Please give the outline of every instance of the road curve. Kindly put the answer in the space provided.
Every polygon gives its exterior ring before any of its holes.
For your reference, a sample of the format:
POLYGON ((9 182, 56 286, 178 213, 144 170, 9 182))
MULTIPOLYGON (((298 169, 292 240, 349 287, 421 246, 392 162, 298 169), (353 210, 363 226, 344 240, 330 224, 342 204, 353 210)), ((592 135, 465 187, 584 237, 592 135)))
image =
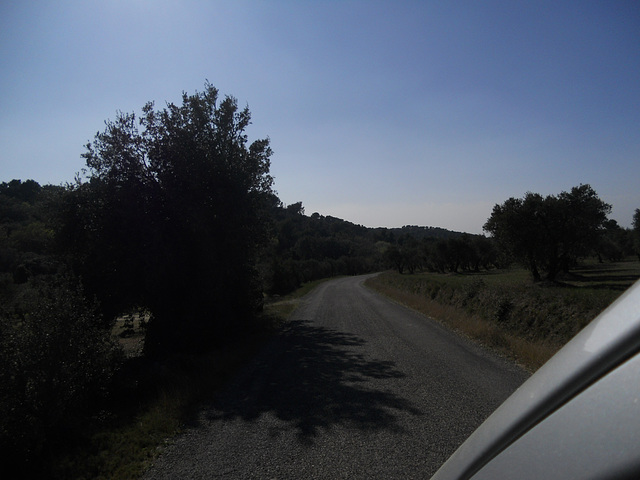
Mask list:
POLYGON ((197 422, 175 440, 145 474, 144 479, 206 478, 249 479, 390 479, 429 478, 475 428, 527 378, 524 371, 447 330, 437 323, 380 296, 363 286, 366 276, 337 279, 324 283, 307 295, 282 333, 272 340, 220 395, 204 408, 197 422))

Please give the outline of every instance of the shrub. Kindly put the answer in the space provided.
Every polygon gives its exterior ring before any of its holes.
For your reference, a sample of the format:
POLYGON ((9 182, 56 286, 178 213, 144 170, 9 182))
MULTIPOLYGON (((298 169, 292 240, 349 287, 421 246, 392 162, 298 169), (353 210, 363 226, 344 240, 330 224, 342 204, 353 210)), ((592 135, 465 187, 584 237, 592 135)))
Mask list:
POLYGON ((103 395, 111 377, 121 360, 121 351, 110 334, 99 326, 95 305, 86 301, 79 289, 71 287, 67 281, 36 285, 30 282, 20 304, 0 313, 0 447, 5 455, 20 467, 33 466, 49 453, 57 440, 81 427, 91 401, 103 395))

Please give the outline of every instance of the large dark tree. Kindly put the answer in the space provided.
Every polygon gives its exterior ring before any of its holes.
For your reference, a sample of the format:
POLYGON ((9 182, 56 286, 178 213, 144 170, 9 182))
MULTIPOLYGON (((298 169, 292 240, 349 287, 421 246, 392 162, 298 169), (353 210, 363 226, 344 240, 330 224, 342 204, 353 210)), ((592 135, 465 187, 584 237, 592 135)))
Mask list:
POLYGON ((98 133, 84 155, 89 171, 89 180, 74 187, 67 202, 65 240, 71 251, 76 252, 76 266, 90 292, 98 297, 108 318, 134 307, 145 307, 153 314, 148 327, 145 349, 151 354, 207 348, 230 332, 242 328, 260 307, 262 297, 256 271, 256 258, 266 239, 268 203, 273 200, 272 179, 269 173, 271 151, 268 138, 249 144, 245 131, 251 122, 248 108, 240 109, 232 96, 219 100, 218 90, 208 83, 203 92, 192 95, 183 94, 181 105, 170 104, 158 111, 152 103, 145 105, 142 116, 119 113, 115 121, 107 121, 105 132, 98 133))
POLYGON ((633 248, 640 261, 640 209, 636 209, 633 216, 633 222, 632 226, 633 226, 632 232, 633 236, 633 248))
POLYGON ((540 214, 543 210, 544 198, 538 194, 528 192, 523 199, 515 198, 510 198, 500 205, 495 205, 492 214, 482 228, 493 236, 499 245, 524 264, 531 272, 536 281, 540 280, 539 266, 544 256, 544 243, 542 239, 544 232, 540 225, 540 214))
POLYGON ((541 271, 545 271, 548 279, 554 280, 559 272, 568 270, 579 257, 587 255, 595 248, 604 229, 611 206, 602 201, 589 185, 581 185, 570 190, 572 191, 544 197, 538 194, 528 193, 522 199, 510 198, 502 204, 494 206, 493 212, 483 228, 493 236, 501 246, 522 263, 530 270, 535 280, 541 280, 541 271))

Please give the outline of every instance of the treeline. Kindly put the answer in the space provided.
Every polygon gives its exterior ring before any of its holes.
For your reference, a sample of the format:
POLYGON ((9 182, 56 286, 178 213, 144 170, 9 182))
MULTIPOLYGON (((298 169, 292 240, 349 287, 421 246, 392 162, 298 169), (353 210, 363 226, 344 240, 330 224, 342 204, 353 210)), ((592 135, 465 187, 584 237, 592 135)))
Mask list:
POLYGON ((444 239, 426 237, 420 240, 411 236, 401 237, 396 244, 389 245, 385 252, 386 265, 392 265, 401 274, 407 272, 412 274, 418 271, 426 271, 444 273, 449 272, 453 273, 486 270, 506 265, 508 259, 498 251, 493 241, 483 236, 478 235, 460 234, 444 239))
POLYGON ((632 229, 623 228, 614 220, 606 218, 612 207, 599 199, 595 191, 588 185, 581 185, 561 194, 545 196, 529 193, 522 199, 511 198, 500 205, 496 205, 484 228, 491 236, 450 233, 449 238, 437 238, 426 236, 420 239, 410 234, 400 236, 384 249, 385 265, 394 267, 400 274, 424 271, 444 273, 473 272, 507 267, 513 264, 522 265, 530 271, 535 282, 544 279, 554 281, 561 273, 566 273, 584 259, 593 257, 602 263, 606 261, 616 262, 635 255, 640 261, 640 208, 635 211, 632 229))
POLYGON ((288 206, 280 206, 274 211, 275 231, 268 257, 265 291, 271 294, 286 294, 308 281, 339 275, 354 275, 394 268, 401 273, 428 269, 440 272, 450 271, 454 272, 494 268, 500 264, 499 255, 492 241, 483 236, 465 234, 437 227, 405 226, 398 228, 369 228, 330 216, 322 216, 318 212, 306 217, 302 201, 288 206))
POLYGON ((280 295, 288 293, 299 287, 302 283, 338 275, 352 275, 376 271, 383 267, 381 261, 381 253, 375 243, 375 237, 369 229, 331 216, 323 216, 317 213, 307 217, 301 202, 287 206, 279 206, 273 211, 274 227, 274 234, 266 254, 262 269, 266 293, 280 295))
POLYGON ((55 186, 41 186, 33 180, 0 183, 0 447, 5 454, 6 471, 19 472, 17 478, 36 478, 42 473, 38 469, 54 455, 54 446, 66 443, 86 427, 86 418, 105 407, 106 394, 114 374, 122 363, 122 353, 109 328, 112 323, 105 321, 95 300, 88 296, 66 262, 59 246, 60 208, 67 189, 55 186))

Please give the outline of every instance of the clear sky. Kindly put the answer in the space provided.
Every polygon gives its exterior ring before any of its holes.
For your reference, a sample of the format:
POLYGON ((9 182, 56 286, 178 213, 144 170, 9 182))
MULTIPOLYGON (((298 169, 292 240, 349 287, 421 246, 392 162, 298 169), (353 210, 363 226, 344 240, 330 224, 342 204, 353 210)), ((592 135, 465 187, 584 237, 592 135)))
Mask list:
POLYGON ((480 234, 494 204, 527 193, 556 194, 585 182, 592 186, 603 200, 613 205, 612 218, 629 228, 634 210, 640 207, 640 1, 625 1, 371 1, 180 1, 144 0, 11 1, 0 1, 0 181, 31 178, 41 183, 69 183, 84 166, 80 156, 86 143, 119 111, 139 113, 146 101, 179 102, 181 93, 201 92, 207 79, 225 95, 232 95, 252 111, 253 122, 248 131, 250 141, 268 136, 273 147, 272 168, 276 190, 285 205, 302 201, 308 214, 331 215, 371 227, 381 226, 426 225, 480 234))

